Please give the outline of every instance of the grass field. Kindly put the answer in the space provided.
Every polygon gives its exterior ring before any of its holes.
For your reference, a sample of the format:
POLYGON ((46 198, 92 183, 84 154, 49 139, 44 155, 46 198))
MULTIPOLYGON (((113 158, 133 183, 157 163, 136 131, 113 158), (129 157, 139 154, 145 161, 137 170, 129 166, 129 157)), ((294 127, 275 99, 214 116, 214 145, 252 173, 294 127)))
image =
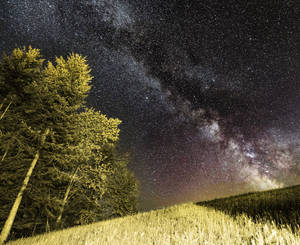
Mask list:
POLYGON ((299 225, 300 209, 300 186, 297 186, 288 188, 264 192, 259 192, 194 204, 190 203, 179 205, 126 217, 110 220, 89 225, 76 227, 25 239, 21 239, 7 244, 12 245, 47 245, 70 244, 95 245, 98 244, 108 245, 112 244, 129 245, 137 244, 146 245, 150 244, 165 245, 171 244, 202 245, 232 245, 253 244, 265 245, 273 244, 300 245, 300 229, 299 225))
POLYGON ((253 193, 249 193, 237 196, 225 198, 217 199, 210 201, 197 203, 200 205, 213 208, 221 211, 233 217, 243 214, 245 214, 253 220, 259 222, 272 222, 276 224, 280 227, 288 227, 295 231, 299 229, 300 221, 300 185, 295 186, 267 191, 253 193))

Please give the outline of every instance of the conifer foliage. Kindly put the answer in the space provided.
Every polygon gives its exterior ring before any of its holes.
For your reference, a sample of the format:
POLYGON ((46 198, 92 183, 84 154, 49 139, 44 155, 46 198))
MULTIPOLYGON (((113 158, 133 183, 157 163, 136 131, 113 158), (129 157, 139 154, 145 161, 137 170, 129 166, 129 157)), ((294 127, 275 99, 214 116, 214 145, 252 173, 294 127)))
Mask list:
POLYGON ((125 215, 136 211, 138 190, 137 181, 127 167, 127 161, 117 161, 115 148, 119 138, 119 128, 120 120, 107 117, 99 112, 85 106, 85 101, 91 88, 90 82, 92 78, 86 59, 77 54, 71 54, 65 59, 61 57, 56 59, 55 65, 51 61, 45 65, 39 50, 30 48, 16 49, 9 56, 3 55, 0 65, 0 203, 0 225, 2 229, 0 244, 6 240, 12 225, 11 238, 36 234, 54 229, 92 222, 111 217, 125 215))

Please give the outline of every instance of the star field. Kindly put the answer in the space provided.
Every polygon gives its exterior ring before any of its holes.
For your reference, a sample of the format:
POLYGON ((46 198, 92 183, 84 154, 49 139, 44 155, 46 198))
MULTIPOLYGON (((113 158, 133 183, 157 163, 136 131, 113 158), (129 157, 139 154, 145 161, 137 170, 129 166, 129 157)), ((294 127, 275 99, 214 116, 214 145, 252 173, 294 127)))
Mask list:
POLYGON ((141 0, 112 1, 108 0, 64 0, 3 0, 0 4, 0 52, 10 52, 13 48, 28 45, 38 48, 49 59, 72 52, 76 52, 87 56, 94 78, 89 104, 110 116, 120 118, 123 122, 121 128, 121 144, 124 150, 130 151, 133 157, 131 167, 141 183, 142 204, 145 209, 189 200, 198 201, 253 190, 261 190, 300 183, 300 112, 299 15, 300 7, 296 0, 281 1, 269 0, 264 1, 220 0, 207 1, 141 0))

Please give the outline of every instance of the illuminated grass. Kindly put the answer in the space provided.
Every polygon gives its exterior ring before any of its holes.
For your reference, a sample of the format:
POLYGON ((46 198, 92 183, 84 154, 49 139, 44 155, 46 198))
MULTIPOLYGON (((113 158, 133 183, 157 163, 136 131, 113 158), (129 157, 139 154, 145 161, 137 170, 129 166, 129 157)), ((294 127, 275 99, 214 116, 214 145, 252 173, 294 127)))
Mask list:
MULTIPOLYGON (((284 228, 276 225, 271 217, 260 222, 248 217, 245 213, 241 212, 234 215, 215 209, 211 207, 205 207, 198 204, 187 203, 163 209, 142 213, 135 215, 106 221, 84 226, 76 227, 30 238, 18 240, 7 244, 12 245, 46 245, 73 244, 92 245, 101 244, 105 245, 114 244, 126 245, 139 244, 143 245, 154 244, 160 245, 175 244, 197 245, 200 244, 214 245, 253 244, 280 244, 293 245, 300 244, 300 233, 299 224, 293 224, 293 229, 286 223, 284 228)), ((243 195, 239 197, 228 198, 226 202, 223 200, 215 200, 215 204, 219 202, 219 209, 222 205, 220 203, 226 204, 229 208, 231 199, 234 207, 238 209, 237 202, 240 206, 247 204, 249 208, 253 200, 257 201, 260 195, 266 197, 266 192, 243 195), (240 200, 248 200, 243 202, 240 200), (254 199, 250 198, 253 195, 254 199)), ((261 213, 267 214, 267 210, 260 210, 261 213)), ((253 205, 257 208, 262 208, 262 205, 253 205)), ((299 185, 294 191, 300 191, 299 185)), ((267 198, 264 198, 264 203, 268 203, 267 198)), ((285 189, 290 191, 293 189, 285 189)))

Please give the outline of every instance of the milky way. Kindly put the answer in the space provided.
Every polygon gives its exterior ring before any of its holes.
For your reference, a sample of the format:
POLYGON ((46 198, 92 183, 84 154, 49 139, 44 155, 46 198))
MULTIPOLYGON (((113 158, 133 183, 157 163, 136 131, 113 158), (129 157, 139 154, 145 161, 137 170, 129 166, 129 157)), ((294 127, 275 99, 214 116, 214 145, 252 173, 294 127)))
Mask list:
POLYGON ((2 0, 0 4, 0 51, 10 52, 13 48, 28 45, 38 48, 49 59, 72 52, 77 52, 86 56, 91 67, 94 78, 89 104, 110 116, 120 118, 123 122, 121 128, 121 144, 124 149, 131 152, 133 157, 131 167, 141 182, 142 202, 144 207, 153 207, 191 200, 196 201, 253 190, 261 190, 300 183, 300 118, 299 11, 299 4, 296 0, 282 1, 269 0, 263 1, 213 0, 207 1, 141 0, 137 1, 105 0, 21 0, 2 0))

